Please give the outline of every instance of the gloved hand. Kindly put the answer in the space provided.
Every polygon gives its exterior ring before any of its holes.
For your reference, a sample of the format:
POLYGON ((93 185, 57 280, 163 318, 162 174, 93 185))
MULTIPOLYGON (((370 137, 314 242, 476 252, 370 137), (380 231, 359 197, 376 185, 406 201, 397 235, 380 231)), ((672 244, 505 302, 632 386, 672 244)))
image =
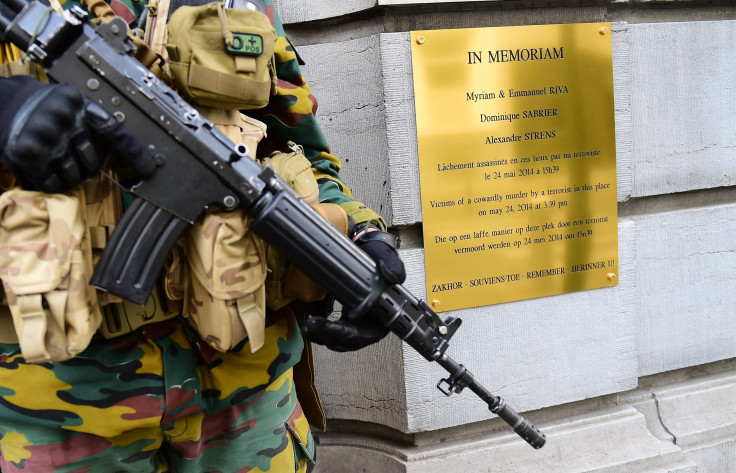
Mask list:
POLYGON ((381 231, 373 224, 358 225, 354 231, 353 241, 375 261, 381 275, 386 282, 393 284, 402 284, 406 277, 404 265, 399 256, 397 250, 397 239, 389 233, 381 231))
POLYGON ((150 176, 155 170, 154 159, 144 152, 143 145, 110 115, 97 105, 85 99, 79 91, 67 85, 47 85, 23 75, 2 80, 0 88, 0 103, 5 104, 0 115, 0 132, 4 131, 0 140, 1 162, 7 166, 23 188, 53 193, 65 191, 97 173, 100 167, 99 152, 110 150, 131 165, 144 177, 150 176))
MULTIPOLYGON (((308 339, 315 343, 327 346, 329 349, 340 352, 358 350, 381 340, 389 333, 388 329, 372 318, 370 312, 355 320, 347 320, 343 318, 332 321, 323 316, 314 316, 305 321, 302 325, 302 334, 308 339)), ((398 255, 393 235, 381 231, 376 227, 369 224, 354 231, 354 242, 375 261, 381 276, 385 281, 391 284, 402 284, 406 277, 404 265, 398 255)))
POLYGON ((314 343, 323 345, 332 350, 340 352, 355 351, 378 342, 388 334, 389 330, 371 319, 371 315, 367 314, 357 321, 348 321, 343 319, 331 320, 321 316, 312 316, 302 323, 301 330, 304 337, 314 343))

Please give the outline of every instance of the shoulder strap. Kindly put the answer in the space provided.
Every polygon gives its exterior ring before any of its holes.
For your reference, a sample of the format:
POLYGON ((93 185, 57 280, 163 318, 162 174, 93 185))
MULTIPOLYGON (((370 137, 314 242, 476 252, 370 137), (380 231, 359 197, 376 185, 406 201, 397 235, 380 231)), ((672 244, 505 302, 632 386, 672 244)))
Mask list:
POLYGON ((167 57, 167 52, 165 46, 167 34, 167 30, 166 26, 170 7, 170 0, 151 0, 148 5, 144 39, 153 52, 162 56, 166 61, 167 57))

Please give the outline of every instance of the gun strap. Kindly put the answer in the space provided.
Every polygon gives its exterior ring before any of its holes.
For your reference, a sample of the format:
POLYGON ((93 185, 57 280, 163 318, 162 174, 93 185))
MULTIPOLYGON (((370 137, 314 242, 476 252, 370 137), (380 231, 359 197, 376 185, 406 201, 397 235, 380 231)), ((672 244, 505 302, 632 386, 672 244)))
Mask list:
POLYGON ((166 25, 170 6, 170 0, 151 0, 147 7, 147 16, 145 26, 144 40, 153 52, 164 58, 164 62, 168 60, 167 53, 165 46, 167 34, 167 29, 166 25))

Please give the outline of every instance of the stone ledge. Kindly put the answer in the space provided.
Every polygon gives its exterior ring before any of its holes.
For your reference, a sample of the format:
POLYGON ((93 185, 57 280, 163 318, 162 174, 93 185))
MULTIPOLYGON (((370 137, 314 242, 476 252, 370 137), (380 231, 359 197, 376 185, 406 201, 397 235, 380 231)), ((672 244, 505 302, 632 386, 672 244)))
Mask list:
MULTIPOLYGON (((641 378, 641 387, 621 394, 602 397, 536 411, 529 416, 542 421, 536 425, 548 436, 547 444, 540 450, 534 451, 496 418, 491 421, 412 435, 393 435, 390 440, 382 431, 384 427, 352 423, 353 432, 319 433, 319 463, 314 473, 426 473, 432 471, 480 473, 566 473, 575 472, 598 473, 684 473, 736 471, 736 358, 641 378)), ((345 423, 339 428, 350 429, 351 423, 345 423)))
POLYGON ((736 442, 736 371, 729 371, 668 385, 636 390, 621 396, 621 400, 628 403, 646 416, 649 429, 657 438, 671 442, 679 447, 687 457, 696 463, 702 472, 718 472, 733 471, 736 467, 736 450, 734 446, 736 442))
POLYGON ((449 439, 433 445, 417 447, 384 440, 378 437, 358 434, 319 434, 318 464, 314 473, 422 473, 438 471, 484 473, 517 473, 534 472, 557 473, 580 472, 612 473, 616 472, 637 473, 696 473, 697 467, 675 445, 658 439, 647 430, 644 415, 629 406, 619 406, 577 417, 564 419, 539 426, 547 436, 547 443, 541 450, 534 450, 509 430, 484 434, 457 440, 449 439))

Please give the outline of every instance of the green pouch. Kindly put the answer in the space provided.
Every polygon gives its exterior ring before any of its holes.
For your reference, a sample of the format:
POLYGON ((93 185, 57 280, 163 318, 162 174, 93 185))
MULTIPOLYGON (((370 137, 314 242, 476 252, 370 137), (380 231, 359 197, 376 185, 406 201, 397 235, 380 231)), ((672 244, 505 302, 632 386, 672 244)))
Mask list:
POLYGON ((268 103, 271 93, 275 92, 276 80, 274 52, 277 35, 267 16, 260 12, 244 9, 225 9, 219 1, 201 6, 182 6, 173 13, 168 22, 168 40, 166 48, 170 58, 170 71, 176 86, 185 96, 196 104, 227 109, 253 109, 262 108, 268 103))

